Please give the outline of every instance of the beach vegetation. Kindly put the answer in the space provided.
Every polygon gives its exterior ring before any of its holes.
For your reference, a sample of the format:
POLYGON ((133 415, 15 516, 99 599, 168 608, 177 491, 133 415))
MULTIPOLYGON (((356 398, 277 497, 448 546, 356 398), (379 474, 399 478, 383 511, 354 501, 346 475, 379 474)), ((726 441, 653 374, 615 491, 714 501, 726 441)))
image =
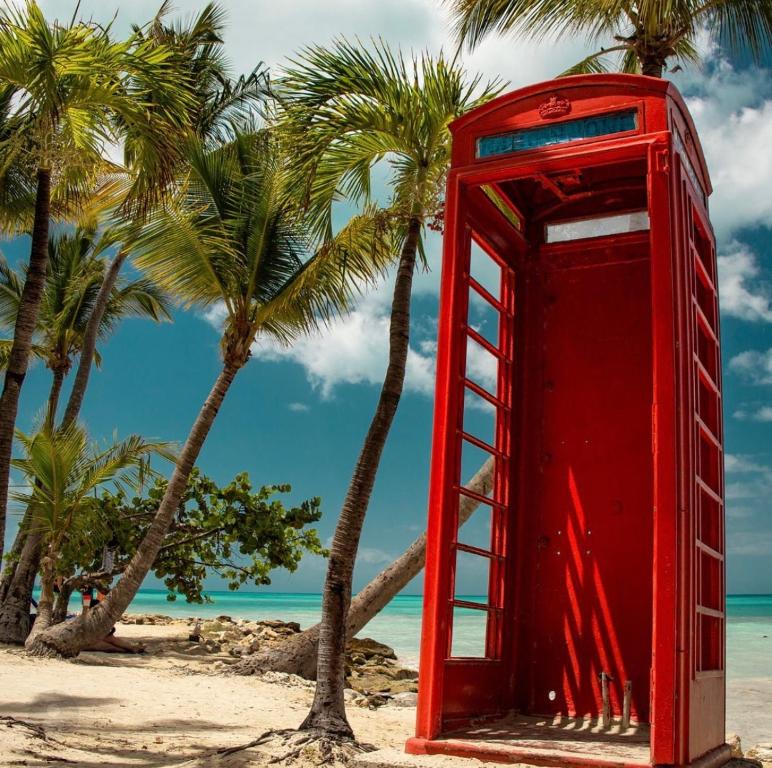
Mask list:
MULTIPOLYGON (((196 467, 191 472, 187 485, 151 570, 167 589, 167 599, 199 604, 211 601, 206 594, 205 578, 217 576, 234 592, 244 585, 270 586, 272 572, 279 567, 293 573, 305 554, 324 555, 325 551, 315 528, 309 527, 321 519, 321 501, 317 496, 288 506, 280 498, 293 490, 289 484, 268 485, 253 489, 248 473, 239 473, 226 485, 219 485, 196 467)), ((133 488, 103 489, 93 503, 93 518, 88 537, 62 551, 62 560, 58 575, 62 577, 54 609, 54 622, 65 618, 71 594, 76 590, 92 588, 107 592, 111 581, 125 569, 144 538, 169 485, 166 478, 157 475, 149 480, 142 493, 131 493, 133 488)))
MULTIPOLYGON (((92 191, 110 173, 109 147, 123 139, 127 125, 132 127, 138 145, 153 158, 153 179, 168 177, 172 166, 167 158, 177 157, 176 127, 184 121, 189 88, 183 87, 170 51, 159 45, 149 45, 135 34, 122 41, 112 40, 110 27, 73 18, 66 23, 47 20, 35 0, 28 0, 24 5, 6 4, 0 12, 0 91, 2 95, 5 139, 0 147, 0 168, 26 168, 30 176, 25 186, 33 190, 30 253, 0 400, 0 556, 4 537, 11 453, 20 393, 28 366, 46 279, 52 189, 67 189, 75 199, 92 191)), ((136 185, 127 199, 127 206, 144 206, 144 189, 136 185)))
MULTIPOLYGON (((33 357, 42 361, 51 372, 52 382, 46 409, 46 419, 54 425, 62 386, 82 348, 85 329, 92 314, 95 301, 104 279, 106 263, 103 254, 112 244, 109 236, 100 236, 94 226, 87 226, 59 232, 49 238, 47 271, 41 305, 32 339, 31 352, 33 357)), ((171 319, 171 306, 169 297, 147 278, 140 277, 134 280, 119 280, 112 290, 100 323, 98 338, 104 340, 114 331, 122 320, 128 317, 139 317, 158 322, 171 319)), ((27 265, 14 269, 0 255, 0 329, 13 330, 20 306, 27 265)), ((0 338, 0 371, 5 369, 12 344, 11 338, 0 338)))
MULTIPOLYGON (((49 424, 55 425, 58 406, 63 385, 83 348, 86 330, 93 316, 94 307, 103 283, 106 265, 104 254, 111 246, 109 232, 100 233, 92 224, 74 229, 62 229, 49 239, 46 278, 39 312, 32 338, 31 355, 44 363, 51 373, 51 384, 44 415, 49 424)), ((41 552, 40 530, 30 526, 29 513, 25 512, 13 545, 6 559, 0 590, 0 641, 23 643, 29 628, 29 606, 41 552)), ((169 297, 147 278, 114 281, 97 329, 97 339, 104 340, 115 331, 121 321, 128 317, 138 317, 158 321, 171 319, 169 297)), ((0 327, 8 333, 13 330, 22 297, 26 265, 12 268, 0 257, 0 327)), ((12 344, 11 338, 0 339, 0 369, 5 367, 12 344)))
POLYGON ((315 243, 310 237, 303 213, 289 187, 288 157, 280 140, 269 130, 258 130, 252 133, 238 133, 227 144, 211 148, 196 137, 187 144, 189 170, 173 201, 151 213, 135 242, 135 264, 162 288, 175 296, 182 306, 207 308, 222 314, 220 346, 222 368, 181 449, 169 483, 143 539, 118 582, 101 605, 104 609, 49 628, 36 637, 40 652, 71 656, 104 636, 125 611, 148 572, 152 568, 185 491, 189 477, 226 394, 251 355, 251 349, 257 338, 265 336, 286 344, 346 309, 359 290, 381 274, 388 261, 389 229, 370 217, 353 218, 334 238, 315 243))
POLYGON ((23 457, 13 459, 13 466, 27 481, 27 488, 13 492, 12 498, 30 509, 29 526, 40 534, 42 549, 40 572, 41 590, 35 622, 26 640, 26 647, 35 649, 38 636, 51 624, 54 601, 54 583, 61 574, 61 558, 65 547, 80 549, 89 542, 93 529, 99 525, 98 502, 93 495, 103 484, 111 483, 121 490, 127 483, 138 487, 146 473, 146 459, 154 453, 171 460, 175 459, 167 443, 146 441, 135 434, 102 450, 90 444, 85 429, 76 425, 57 431, 47 419, 40 430, 31 436, 17 431, 17 438, 23 451, 23 457))
MULTIPOLYGON (((223 45, 224 13, 219 5, 211 2, 187 22, 166 23, 171 4, 165 1, 149 24, 133 28, 133 42, 148 53, 156 47, 177 88, 185 89, 183 116, 171 121, 163 108, 146 110, 143 120, 121 119, 117 134, 122 142, 124 165, 108 164, 95 189, 82 196, 67 194, 69 187, 60 180, 52 191, 53 212, 66 222, 79 218, 98 232, 100 256, 109 262, 78 341, 79 353, 61 424, 66 427, 78 420, 96 357, 96 347, 103 333, 104 321, 122 270, 131 257, 132 238, 138 222, 143 221, 151 207, 161 205, 186 172, 185 139, 193 134, 207 143, 232 134, 234 127, 249 121, 269 91, 266 69, 259 63, 248 75, 233 79, 223 45)), ((23 642, 26 633, 27 615, 40 553, 38 536, 27 537, 28 526, 20 525, 0 583, 0 641, 23 642)), ((4 218, 15 223, 17 230, 32 226, 21 214, 34 206, 34 175, 23 165, 30 159, 23 153, 17 153, 0 178, 4 218)), ((132 70, 130 96, 140 105, 164 106, 166 83, 153 68, 132 70)), ((13 125, 1 122, 10 137, 14 135, 13 125)))

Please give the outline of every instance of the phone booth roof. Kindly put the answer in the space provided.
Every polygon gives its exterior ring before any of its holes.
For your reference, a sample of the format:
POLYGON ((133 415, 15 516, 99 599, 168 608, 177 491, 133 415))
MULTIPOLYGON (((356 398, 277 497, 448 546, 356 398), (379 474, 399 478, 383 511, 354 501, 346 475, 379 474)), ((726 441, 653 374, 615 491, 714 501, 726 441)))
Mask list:
POLYGON ((673 130, 680 123, 688 156, 698 183, 706 197, 711 194, 712 188, 704 156, 691 115, 678 89, 667 80, 645 76, 616 74, 595 74, 570 76, 529 86, 500 96, 455 120, 450 127, 453 137, 451 169, 491 167, 524 163, 535 157, 556 152, 581 153, 583 145, 595 149, 607 145, 624 144, 642 135, 673 130))

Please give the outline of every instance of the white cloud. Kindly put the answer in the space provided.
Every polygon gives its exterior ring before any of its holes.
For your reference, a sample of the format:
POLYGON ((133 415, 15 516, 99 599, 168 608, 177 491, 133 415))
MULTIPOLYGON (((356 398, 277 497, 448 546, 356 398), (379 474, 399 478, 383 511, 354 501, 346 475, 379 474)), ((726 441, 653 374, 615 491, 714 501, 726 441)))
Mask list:
POLYGON ((772 384, 772 348, 765 351, 749 350, 740 353, 731 358, 729 362, 729 370, 737 374, 743 378, 755 384, 766 385, 772 384))
POLYGON ((369 565, 384 565, 392 563, 397 558, 394 554, 378 548, 368 547, 360 547, 357 553, 357 563, 369 565))
POLYGON ((748 456, 731 454, 726 454, 724 459, 725 469, 726 473, 750 473, 767 472, 769 468, 756 462, 748 456))
POLYGON ((297 412, 306 412, 310 411, 310 406, 304 403, 298 402, 290 402, 287 407, 290 411, 297 412))
POLYGON ((750 409, 744 406, 733 413, 733 417, 741 421, 747 421, 772 422, 772 407, 768 406, 762 406, 750 409))
MULTIPOLYGON (((327 327, 297 340, 290 348, 266 338, 260 339, 253 347, 253 354, 256 359, 293 362, 302 366, 312 386, 318 390, 323 398, 331 397, 335 388, 342 384, 360 384, 381 385, 388 361, 389 304, 391 293, 388 286, 382 286, 379 290, 371 292, 363 297, 356 309, 346 316, 333 320, 327 327)), ((434 348, 432 343, 411 344, 408 354, 405 390, 432 396, 434 388, 434 348)), ((206 318, 215 323, 218 318, 216 312, 210 312, 206 318)))
POLYGON ((722 313, 750 321, 772 322, 772 297, 765 284, 758 281, 761 273, 755 254, 742 244, 735 242, 729 244, 727 253, 718 257, 719 291, 722 313))
POLYGON ((768 224, 772 215, 772 154, 768 151, 772 143, 772 85, 769 70, 751 68, 737 71, 725 61, 714 57, 701 69, 692 69, 673 79, 689 95, 687 102, 694 118, 706 157, 714 188, 711 204, 711 218, 719 239, 726 241, 740 228, 768 224))

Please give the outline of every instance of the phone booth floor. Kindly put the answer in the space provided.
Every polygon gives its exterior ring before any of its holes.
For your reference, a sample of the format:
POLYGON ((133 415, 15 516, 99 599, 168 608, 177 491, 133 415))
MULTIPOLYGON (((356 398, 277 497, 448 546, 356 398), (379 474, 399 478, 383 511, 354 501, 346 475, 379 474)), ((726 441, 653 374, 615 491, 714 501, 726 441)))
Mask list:
POLYGON ((560 79, 503 96, 456 121, 447 195, 417 732, 407 745, 409 753, 467 755, 489 760, 560 766, 720 766, 729 756, 724 740, 724 585, 723 438, 715 246, 707 211, 710 183, 693 124, 676 89, 664 81, 639 76, 596 75, 560 79), (463 485, 488 460, 494 466, 490 491, 484 494, 463 485), (468 523, 461 511, 471 503, 480 505, 468 523))
POLYGON ((525 762, 535 765, 559 765, 568 768, 582 768, 600 763, 617 766, 649 766, 650 729, 648 725, 633 725, 623 730, 618 723, 607 728, 593 720, 580 720, 558 717, 549 719, 513 714, 505 718, 472 726, 448 734, 443 737, 445 749, 437 749, 438 753, 447 752, 498 762, 525 762))

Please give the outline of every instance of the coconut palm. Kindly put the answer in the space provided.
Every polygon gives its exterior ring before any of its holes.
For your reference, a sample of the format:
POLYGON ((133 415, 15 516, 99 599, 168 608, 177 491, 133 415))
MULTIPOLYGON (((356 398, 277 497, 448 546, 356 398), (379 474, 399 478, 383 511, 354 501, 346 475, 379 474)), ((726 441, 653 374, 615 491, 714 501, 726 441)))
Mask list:
MULTIPOLYGON (((111 246, 109 233, 96 238, 94 229, 80 228, 72 232, 65 232, 50 239, 46 284, 32 346, 32 354, 43 361, 53 375, 47 406, 47 421, 54 426, 59 396, 63 382, 83 346, 84 330, 90 320, 105 272, 104 252, 111 246)), ((14 554, 0 587, 0 642, 22 643, 27 635, 30 599, 39 562, 41 535, 30 525, 31 515, 25 514, 13 547, 14 554)), ((134 316, 158 321, 169 318, 169 299, 154 283, 144 279, 119 282, 112 290, 98 330, 99 339, 105 339, 123 318, 134 316)), ((0 257, 0 327, 12 330, 21 300, 24 270, 12 270, 0 257)), ((6 360, 12 341, 0 338, 0 369, 6 360)))
POLYGON ((222 369, 187 437, 159 508, 144 540, 99 611, 52 627, 36 637, 36 651, 71 656, 103 635, 124 612, 153 563, 176 510, 194 464, 230 386, 250 356, 250 349, 258 336, 268 336, 287 344, 348 305, 354 289, 370 280, 386 266, 389 250, 385 232, 368 217, 352 221, 337 237, 325 242, 309 258, 310 244, 303 218, 287 189, 287 159, 275 137, 264 130, 253 134, 237 134, 231 143, 211 151, 198 139, 189 145, 190 174, 175 206, 159 210, 146 224, 136 242, 137 265, 166 290, 179 297, 185 306, 219 307, 225 317, 221 339, 222 369))
POLYGON ((296 155, 298 172, 314 223, 322 232, 331 232, 333 203, 342 197, 361 203, 369 201, 372 171, 384 158, 392 170, 389 214, 398 233, 398 262, 391 309, 388 364, 376 409, 355 467, 334 534, 324 589, 319 641, 317 687, 311 711, 301 727, 349 737, 353 734, 345 715, 344 694, 346 619, 351 599, 352 574, 362 528, 381 456, 402 392, 409 346, 411 289, 416 262, 423 249, 424 227, 439 213, 450 150, 449 123, 469 109, 491 98, 497 91, 497 84, 481 85, 480 77, 470 78, 455 63, 425 55, 409 62, 379 41, 369 50, 341 39, 330 48, 313 47, 304 50, 277 84, 284 126, 296 155))
MULTIPOLYGON (((47 418, 53 425, 63 382, 82 348, 85 329, 92 314, 95 301, 104 279, 105 269, 104 253, 111 245, 109 233, 98 238, 94 229, 81 227, 71 232, 64 232, 49 239, 47 276, 36 329, 33 336, 32 355, 43 361, 52 374, 52 384, 47 407, 47 418)), ((170 319, 169 298, 150 280, 144 278, 129 282, 121 281, 113 288, 100 323, 99 336, 103 340, 117 325, 124 317, 143 317, 157 322, 170 319)), ((0 256, 0 327, 13 328, 21 301, 25 270, 13 270, 0 256)), ((0 339, 0 370, 4 367, 11 344, 10 340, 0 339)))
POLYGON ((28 506, 31 512, 31 526, 41 537, 43 548, 41 563, 41 593, 36 621, 27 639, 27 646, 34 650, 37 637, 50 625, 54 599, 54 581, 61 572, 59 564, 66 545, 77 546, 79 541, 87 545, 98 519, 99 502, 93 493, 105 484, 112 483, 120 488, 127 483, 138 485, 146 470, 145 463, 150 454, 161 454, 173 461, 173 456, 165 444, 147 442, 135 435, 104 450, 99 450, 89 444, 85 430, 75 424, 64 430, 57 430, 47 420, 41 430, 32 436, 16 432, 25 456, 13 460, 13 466, 27 479, 29 490, 14 493, 12 498, 28 506))
MULTIPOLYGON (((262 65, 258 65, 251 73, 234 80, 229 75, 229 63, 224 55, 223 37, 225 21, 222 9, 217 3, 210 3, 186 25, 164 23, 171 3, 164 2, 152 22, 145 27, 135 29, 136 36, 148 46, 158 46, 173 52, 177 67, 185 74, 183 81, 191 85, 185 119, 186 130, 196 135, 206 144, 226 140, 232 136, 233 127, 247 124, 268 93, 268 76, 262 65)), ((130 254, 131 232, 129 227, 122 237, 116 233, 116 240, 120 245, 106 273, 102 288, 96 299, 91 319, 85 331, 84 342, 70 395, 65 410, 63 424, 74 423, 78 418, 89 380, 101 318, 116 280, 130 254)), ((134 131, 129 124, 126 131, 125 160, 127 175, 139 177, 134 187, 162 189, 163 185, 150 170, 155 166, 154 144, 145 140, 143 131, 134 131)), ((184 157, 178 153, 166 156, 167 162, 173 162, 176 175, 185 174, 184 157)), ((180 147, 184 146, 184 136, 178 136, 180 147)), ((150 92, 148 101, 155 100, 150 92)))
POLYGON ((586 35, 593 41, 608 41, 608 45, 587 57, 569 70, 566 74, 607 72, 609 53, 621 56, 619 67, 622 71, 660 77, 670 60, 689 62, 698 59, 697 36, 702 29, 707 29, 720 41, 735 50, 748 51, 759 60, 772 40, 772 0, 657 0, 651 3, 639 0, 459 0, 446 0, 456 21, 455 29, 458 39, 473 48, 490 33, 508 33, 524 37, 542 37, 546 35, 586 35))
POLYGON ((105 169, 105 143, 117 141, 124 126, 131 125, 142 138, 143 147, 155 147, 153 172, 156 177, 168 176, 166 154, 174 155, 177 145, 173 129, 184 115, 188 90, 180 86, 185 79, 169 65, 174 63, 168 50, 133 39, 118 43, 111 41, 109 28, 73 20, 70 24, 48 23, 35 0, 28 0, 22 8, 7 2, 0 11, 0 91, 11 100, 4 127, 9 137, 0 147, 0 168, 7 169, 14 163, 29 169, 34 181, 35 197, 30 256, 0 400, 0 555, 4 532, 12 442, 20 392, 29 361, 32 341, 45 283, 52 187, 64 184, 67 189, 92 187, 94 177, 105 169), (155 98, 151 110, 145 96, 152 92, 155 98))

